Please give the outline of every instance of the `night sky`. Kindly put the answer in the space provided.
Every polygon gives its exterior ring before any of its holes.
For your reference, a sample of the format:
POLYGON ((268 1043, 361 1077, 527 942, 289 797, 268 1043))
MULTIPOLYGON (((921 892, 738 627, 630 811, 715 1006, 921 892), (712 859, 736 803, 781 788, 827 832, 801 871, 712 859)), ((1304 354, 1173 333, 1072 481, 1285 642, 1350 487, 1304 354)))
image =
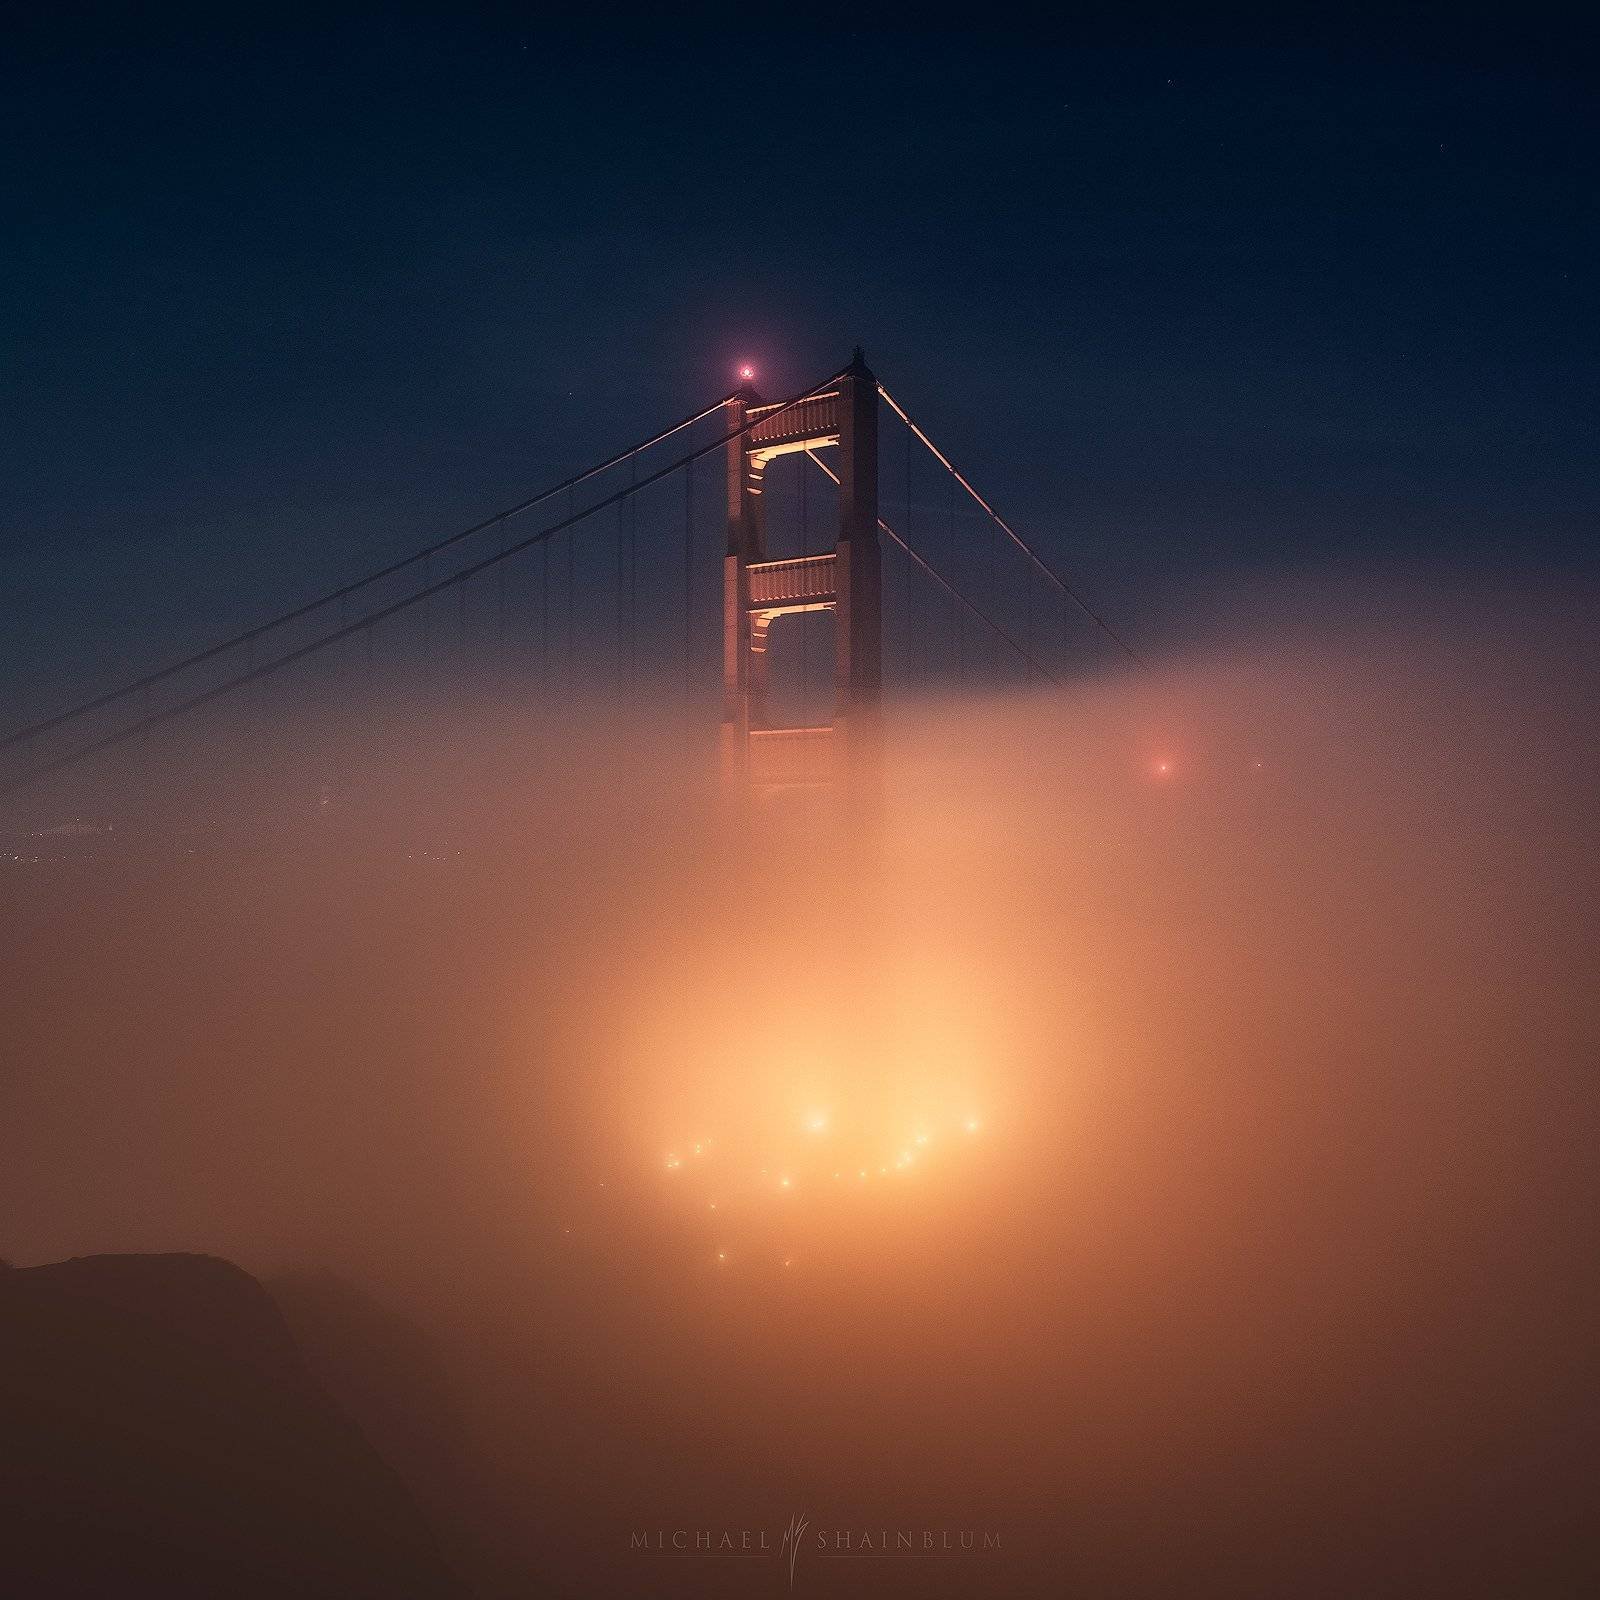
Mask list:
POLYGON ((521 496, 721 394, 744 357, 773 396, 834 371, 855 343, 992 497, 1148 652, 1188 637, 1264 569, 1415 570, 1546 580, 1590 569, 1596 510, 1595 101, 1554 40, 1467 39, 1457 31, 1266 45, 1088 32, 1079 46, 949 32, 662 28, 562 36, 528 15, 444 10, 427 20, 298 18, 286 11, 260 28, 158 10, 155 20, 48 21, 4 46, 6 269, 0 294, 8 617, 0 657, 14 724, 348 578, 521 496))

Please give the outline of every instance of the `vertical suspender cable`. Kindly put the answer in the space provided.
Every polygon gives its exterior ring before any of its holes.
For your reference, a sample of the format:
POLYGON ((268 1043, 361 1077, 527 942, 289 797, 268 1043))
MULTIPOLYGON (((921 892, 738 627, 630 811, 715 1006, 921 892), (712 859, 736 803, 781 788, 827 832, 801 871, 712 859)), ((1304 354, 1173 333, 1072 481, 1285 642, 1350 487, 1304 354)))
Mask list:
POLYGON ((686 704, 692 702, 693 687, 692 676, 692 641, 694 554, 694 465, 691 461, 684 469, 683 611, 683 638, 682 642, 685 698, 686 704))
POLYGON ((540 678, 542 687, 548 687, 550 663, 549 636, 550 606, 550 540, 541 541, 541 579, 540 584, 541 602, 540 625, 540 678))
MULTIPOLYGON (((497 670, 503 676, 506 666, 506 651, 508 562, 502 559, 497 566, 497 670)), ((500 553, 504 556, 508 539, 507 524, 501 524, 500 553)))
POLYGON ((1033 680, 1033 670, 1032 657, 1034 638, 1033 620, 1034 616, 1033 578, 1031 566, 1025 566, 1024 571, 1026 602, 1026 641, 1029 654, 1027 666, 1027 681, 1031 688, 1033 680))
POLYGON ((626 623, 625 616, 626 596, 625 575, 624 527, 627 507, 631 502, 631 498, 618 502, 614 533, 615 545, 614 577, 615 585, 615 651, 613 660, 617 671, 621 672, 625 654, 626 623))
MULTIPOLYGON (((424 661, 429 660, 431 655, 431 597, 425 597, 421 604, 422 644, 424 661)), ((423 563, 423 588, 427 591, 431 586, 431 556, 425 556, 423 563)))
MULTIPOLYGON (((991 529, 987 531, 988 561, 988 587, 987 602, 991 610, 999 612, 999 589, 998 538, 991 529)), ((994 675, 993 688, 998 688, 1001 659, 999 644, 996 640, 991 642, 991 667, 994 675)))
MULTIPOLYGON (((618 502, 614 533, 615 541, 614 581, 615 585, 615 637, 614 670, 618 677, 622 677, 627 647, 628 617, 626 529, 633 498, 631 494, 618 502)), ((630 487, 636 478, 635 458, 629 456, 630 487)))
MULTIPOLYGON (((351 650, 348 645, 354 643, 350 640, 347 645, 340 649, 335 659, 338 686, 347 691, 353 675, 350 669, 351 650)), ((344 750, 342 737, 336 735, 338 741, 335 782, 338 791, 343 791, 347 775, 343 759, 344 750)), ((339 624, 342 629, 348 626, 349 595, 341 595, 339 603, 339 624)), ((345 719, 339 719, 342 725, 345 719)))
MULTIPOLYGON (((960 582, 960 566, 958 560, 959 543, 956 532, 956 516, 955 484, 952 478, 949 485, 947 500, 951 571, 956 583, 960 582)), ((964 688, 966 680, 965 625, 964 613, 957 607, 956 614, 957 657, 957 685, 964 688)))
MULTIPOLYGON (((141 735, 139 753, 142 822, 148 831, 152 821, 152 766, 150 754, 150 730, 148 725, 141 735)), ((143 688, 140 696, 141 718, 148 720, 150 704, 150 687, 147 683, 143 688)))
MULTIPOLYGON (((629 692, 631 697, 635 687, 637 669, 637 494, 631 494, 626 501, 628 558, 627 584, 628 590, 628 631, 627 654, 629 692)), ((630 459, 630 488, 637 488, 637 452, 630 459)))
MULTIPOLYGON (((569 697, 573 687, 573 645, 576 527, 567 529, 565 541, 565 593, 564 602, 565 624, 565 681, 569 697)), ((569 518, 572 514, 572 491, 569 489, 567 506, 569 518)))

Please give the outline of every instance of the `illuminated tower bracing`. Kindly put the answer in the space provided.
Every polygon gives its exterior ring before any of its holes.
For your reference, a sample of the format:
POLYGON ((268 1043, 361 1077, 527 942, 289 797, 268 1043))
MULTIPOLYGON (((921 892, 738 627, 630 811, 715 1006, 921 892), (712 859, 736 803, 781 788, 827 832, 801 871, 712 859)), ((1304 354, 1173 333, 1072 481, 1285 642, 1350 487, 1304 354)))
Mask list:
POLYGON ((724 692, 721 737, 722 768, 730 791, 759 800, 785 789, 829 787, 843 798, 847 817, 864 822, 875 806, 878 783, 881 681, 881 560, 878 533, 877 472, 878 391, 860 351, 835 387, 787 407, 763 405, 747 390, 728 402, 730 433, 750 421, 754 425, 727 445, 727 549, 724 568, 724 692), (835 549, 790 560, 767 560, 763 494, 766 465, 780 455, 837 450, 839 522, 835 549), (784 635, 780 619, 817 610, 835 613, 832 721, 814 726, 773 727, 767 713, 769 651, 784 635))

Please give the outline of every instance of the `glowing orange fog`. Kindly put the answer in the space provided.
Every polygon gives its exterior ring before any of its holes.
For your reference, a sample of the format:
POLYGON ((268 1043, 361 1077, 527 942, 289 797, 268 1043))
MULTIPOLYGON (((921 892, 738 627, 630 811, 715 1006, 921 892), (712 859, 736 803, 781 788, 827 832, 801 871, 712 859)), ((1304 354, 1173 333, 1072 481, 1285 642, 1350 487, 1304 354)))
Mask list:
MULTIPOLYGON (((694 981, 704 947, 686 946, 661 952, 665 969, 630 1015, 620 1050, 638 1120, 617 1158, 650 1178, 645 1203, 658 1203, 683 1218, 702 1216, 708 1242, 742 1226, 776 1229, 791 1245, 816 1247, 826 1218, 893 1185, 906 1195, 923 1187, 971 1184, 1004 1134, 995 1106, 1004 1101, 1005 1032, 986 1011, 983 974, 952 961, 875 975, 844 1002, 809 992, 817 970, 790 985, 781 961, 733 1003, 717 988, 721 962, 708 962, 694 981)), ((794 1256, 772 1245, 788 1266, 794 1256)))

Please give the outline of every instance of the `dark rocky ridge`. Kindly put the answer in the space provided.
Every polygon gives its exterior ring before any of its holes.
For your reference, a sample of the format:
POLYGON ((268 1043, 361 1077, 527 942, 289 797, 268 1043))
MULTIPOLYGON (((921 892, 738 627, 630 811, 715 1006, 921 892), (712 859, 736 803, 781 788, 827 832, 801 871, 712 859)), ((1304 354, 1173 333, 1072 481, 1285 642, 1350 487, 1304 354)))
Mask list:
POLYGON ((31 1596, 256 1596, 431 1597, 457 1593, 412 1496, 358 1428, 311 1375, 274 1301, 253 1277, 217 1257, 175 1255, 86 1257, 45 1266, 0 1269, 0 1551, 4 1593, 31 1596))

